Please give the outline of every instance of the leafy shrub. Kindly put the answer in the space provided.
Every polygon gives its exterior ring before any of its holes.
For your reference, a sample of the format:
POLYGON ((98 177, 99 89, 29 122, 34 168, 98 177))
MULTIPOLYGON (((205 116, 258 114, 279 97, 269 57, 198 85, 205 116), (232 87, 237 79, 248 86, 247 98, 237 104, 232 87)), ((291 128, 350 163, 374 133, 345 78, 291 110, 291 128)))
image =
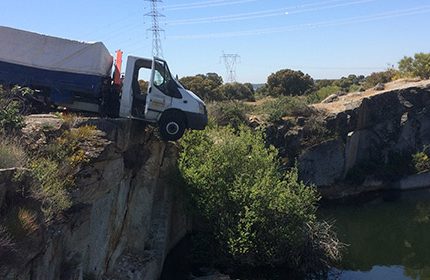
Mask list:
POLYGON ((412 164, 416 172, 422 172, 429 171, 430 169, 430 157, 424 152, 419 152, 412 155, 412 164))
POLYGON ((5 138, 5 137, 0 135, 0 169, 4 168, 21 167, 25 165, 27 160, 27 156, 23 149, 17 140, 9 139, 5 138))
POLYGON ((254 108, 255 113, 267 115, 267 120, 271 122, 275 122, 286 116, 310 116, 312 113, 312 109, 307 105, 307 101, 304 97, 282 96, 277 98, 269 100, 254 108))
POLYGON ((254 96, 254 92, 252 88, 252 87, 247 86, 244 84, 239 83, 235 82, 237 83, 227 83, 220 86, 218 88, 219 95, 224 97, 225 99, 230 100, 242 100, 253 101, 255 100, 254 96))
POLYGON ((360 85, 351 85, 350 89, 349 87, 349 92, 360 92, 365 91, 364 87, 360 85))
POLYGON ((50 144, 45 147, 30 163, 30 167, 34 180, 32 188, 33 195, 41 201, 46 220, 52 220, 56 215, 69 208, 72 204, 69 192, 74 186, 74 179, 77 166, 90 160, 89 156, 85 150, 85 145, 94 140, 97 133, 95 126, 81 126, 83 127, 73 128, 67 130, 50 144))
POLYGON ((321 80, 316 80, 315 83, 315 89, 318 90, 325 87, 331 86, 335 85, 333 84, 338 80, 330 79, 319 79, 321 80))
POLYGON ((430 53, 416 53, 413 58, 405 56, 399 63, 399 70, 402 76, 411 77, 419 77, 423 79, 430 79, 430 53))
POLYGON ((71 205, 71 200, 68 193, 74 182, 73 177, 62 170, 60 164, 53 160, 40 158, 31 162, 30 166, 32 175, 34 179, 32 186, 32 190, 33 196, 42 202, 42 210, 47 221, 51 220, 58 214, 64 210, 68 209, 71 205))
POLYGON ((365 89, 368 89, 374 87, 379 83, 383 83, 381 84, 387 83, 393 81, 397 74, 397 71, 394 69, 388 69, 388 70, 380 72, 375 72, 366 77, 363 85, 365 89))
POLYGON ((303 135, 302 144, 305 146, 311 146, 316 145, 336 137, 335 133, 326 128, 325 122, 323 117, 316 114, 309 117, 305 122, 303 129, 303 135))
POLYGON ((23 116, 19 113, 19 103, 13 101, 3 105, 0 111, 0 130, 2 130, 8 132, 14 130, 21 129, 24 125, 24 120, 23 116))
POLYGON ((21 129, 24 125, 24 119, 22 115, 23 114, 28 112, 30 105, 26 100, 27 96, 34 94, 34 91, 26 87, 14 86, 11 90, 7 91, 0 84, 0 130, 4 130, 8 131, 21 129))
POLYGON ((347 76, 349 77, 343 77, 340 79, 335 81, 334 84, 335 85, 339 87, 342 91, 349 92, 351 91, 351 87, 356 86, 360 86, 362 82, 363 82, 365 78, 363 75, 357 76, 353 74, 351 74, 347 76))
POLYGON ((209 116, 214 120, 217 125, 224 126, 230 125, 235 128, 237 128, 242 124, 246 124, 247 120, 246 114, 247 108, 245 104, 241 102, 235 101, 228 101, 222 102, 212 103, 208 105, 209 116))
POLYGON ((320 89, 314 93, 310 94, 308 97, 308 101, 311 103, 316 103, 320 102, 329 96, 338 92, 342 90, 341 89, 339 86, 331 85, 332 86, 327 86, 320 89))
MULTIPOLYGON (((225 255, 242 264, 262 265, 267 264, 273 265, 285 262, 292 267, 299 269, 300 263, 295 262, 307 250, 312 250, 317 243, 313 241, 311 246, 305 242, 311 239, 309 235, 308 226, 314 227, 317 223, 315 213, 318 196, 314 188, 307 186, 298 180, 297 169, 293 169, 284 174, 280 172, 276 149, 272 146, 266 148, 263 134, 242 126, 238 133, 230 128, 215 128, 187 133, 181 141, 182 150, 178 162, 182 175, 189 187, 189 193, 197 211, 205 218, 221 249, 225 255)), ((319 258, 330 263, 332 259, 324 249, 319 258)))

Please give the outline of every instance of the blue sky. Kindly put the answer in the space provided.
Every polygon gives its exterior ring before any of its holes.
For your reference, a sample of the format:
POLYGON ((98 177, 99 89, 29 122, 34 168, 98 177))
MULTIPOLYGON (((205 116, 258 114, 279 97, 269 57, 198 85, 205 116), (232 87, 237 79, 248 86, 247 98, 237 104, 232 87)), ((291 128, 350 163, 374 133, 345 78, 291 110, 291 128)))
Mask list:
MULTIPOLYGON (((225 77, 225 68, 220 58, 223 52, 239 54, 241 58, 237 68, 237 79, 241 82, 264 83, 268 75, 280 69, 289 68, 305 72, 316 78, 338 78, 350 74, 367 74, 385 69, 390 65, 394 65, 405 55, 410 56, 417 52, 430 52, 430 0, 308 0, 304 1, 246 0, 165 0, 158 5, 165 17, 161 19, 161 27, 165 29, 162 39, 163 53, 173 73, 182 76, 211 72, 216 72, 225 77)), ((143 16, 149 9, 149 2, 141 0, 116 1, 110 0, 99 1, 81 0, 67 1, 61 0, 22 0, 18 1, 4 1, 0 10, 0 25, 33 31, 50 35, 85 41, 102 41, 112 53, 120 47, 126 55, 131 54, 147 57, 152 55, 152 35, 145 30, 151 26, 151 20, 143 16)))

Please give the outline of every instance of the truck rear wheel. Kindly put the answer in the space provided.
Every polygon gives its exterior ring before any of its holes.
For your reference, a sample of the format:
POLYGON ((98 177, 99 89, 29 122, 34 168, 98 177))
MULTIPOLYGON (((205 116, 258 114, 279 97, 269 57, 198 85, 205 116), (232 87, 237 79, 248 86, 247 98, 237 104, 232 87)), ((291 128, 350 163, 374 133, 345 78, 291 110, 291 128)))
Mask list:
POLYGON ((181 113, 177 112, 167 112, 163 114, 158 123, 161 136, 163 140, 170 141, 175 141, 181 138, 185 131, 186 127, 185 121, 183 116, 181 113))
POLYGON ((6 107, 9 108, 13 108, 17 109, 18 113, 22 115, 26 115, 29 111, 29 108, 30 106, 24 97, 20 97, 15 96, 8 98, 8 99, 6 107))

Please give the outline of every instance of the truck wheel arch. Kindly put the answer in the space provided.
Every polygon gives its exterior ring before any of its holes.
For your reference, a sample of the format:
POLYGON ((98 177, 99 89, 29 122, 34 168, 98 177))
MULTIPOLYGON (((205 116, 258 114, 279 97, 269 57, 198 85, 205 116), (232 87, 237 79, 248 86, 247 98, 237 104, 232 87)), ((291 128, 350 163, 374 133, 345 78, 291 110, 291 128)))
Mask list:
POLYGON ((180 110, 174 109, 170 109, 163 112, 157 122, 159 127, 160 133, 163 139, 167 141, 175 141, 181 138, 186 128, 188 128, 188 123, 185 114, 180 110))

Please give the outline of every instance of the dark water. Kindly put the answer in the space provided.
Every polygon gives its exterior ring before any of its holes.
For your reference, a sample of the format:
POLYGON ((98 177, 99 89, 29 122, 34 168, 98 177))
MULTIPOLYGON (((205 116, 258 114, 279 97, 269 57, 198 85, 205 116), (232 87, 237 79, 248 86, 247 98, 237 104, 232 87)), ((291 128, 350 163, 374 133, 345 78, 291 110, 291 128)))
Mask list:
POLYGON ((336 227, 340 240, 349 245, 342 262, 338 269, 332 269, 338 276, 331 279, 346 279, 350 280, 361 279, 388 279, 392 280, 401 279, 430 279, 430 190, 423 191, 387 193, 361 201, 347 202, 325 206, 320 209, 321 215, 325 218, 334 218, 336 227))
MULTIPOLYGON (((430 280, 430 190, 421 190, 423 191, 377 193, 368 195, 348 201, 327 203, 323 204, 319 211, 319 215, 328 220, 334 219, 337 232, 342 242, 349 244, 345 252, 343 261, 337 268, 333 268, 328 279, 351 280, 390 280, 411 279, 430 280)), ((165 266, 161 280, 180 279, 192 279, 191 274, 198 276, 200 268, 205 264, 196 264, 191 261, 192 257, 190 250, 192 243, 190 239, 186 238, 175 248, 166 261, 165 266)), ((242 273, 223 271, 234 279, 263 279, 267 280, 300 279, 278 268, 270 271, 253 272, 252 276, 242 273)))

